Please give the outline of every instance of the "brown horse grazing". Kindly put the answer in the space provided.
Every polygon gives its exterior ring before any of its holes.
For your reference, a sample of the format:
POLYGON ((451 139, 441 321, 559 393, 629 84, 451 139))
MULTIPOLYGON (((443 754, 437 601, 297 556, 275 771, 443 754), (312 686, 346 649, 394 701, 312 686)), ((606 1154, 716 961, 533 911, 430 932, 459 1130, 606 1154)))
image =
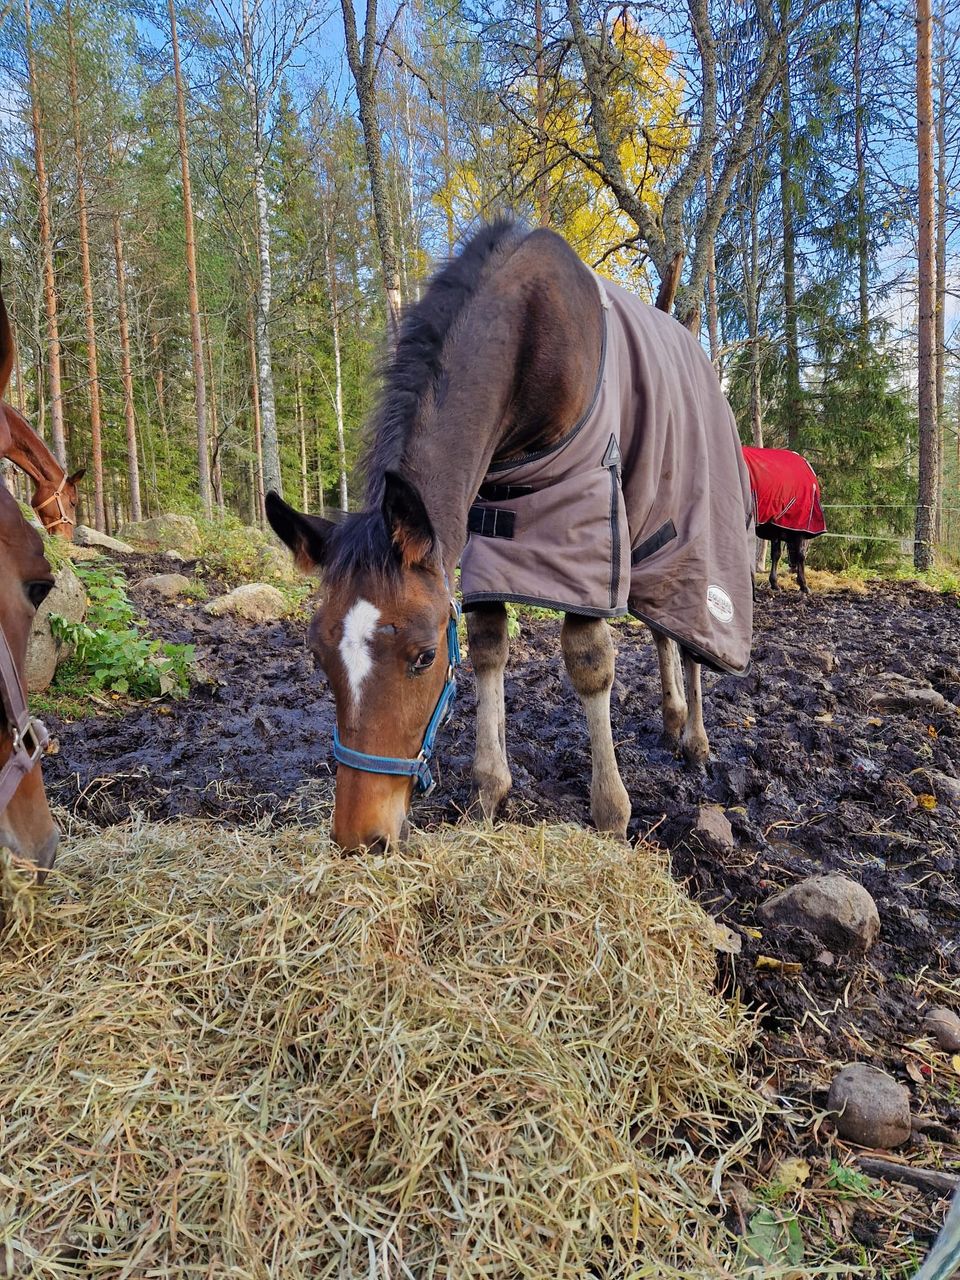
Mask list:
POLYGON ((366 510, 335 523, 293 510, 274 493, 267 496, 267 517, 304 571, 322 570, 326 595, 309 628, 309 644, 331 683, 338 713, 333 752, 338 762, 333 838, 343 848, 380 847, 401 837, 413 792, 432 787, 429 763, 437 730, 449 709, 458 654, 452 586, 461 551, 463 595, 478 702, 474 783, 483 812, 492 818, 511 785, 505 746, 504 673, 508 647, 505 599, 546 604, 565 613, 560 639, 567 670, 586 710, 592 750, 591 812, 598 829, 625 835, 631 808, 615 759, 609 714, 615 652, 605 618, 632 612, 652 626, 660 659, 665 730, 693 763, 710 752, 702 719, 700 661, 734 672, 747 667, 752 616, 747 479, 733 420, 705 353, 678 323, 596 277, 557 235, 503 223, 484 228, 430 283, 421 301, 406 312, 384 389, 367 461, 366 510))
MULTIPOLYGON (((23 689, 23 676, 28 638, 34 614, 54 584, 39 534, 27 524, 12 496, 0 485, 0 847, 8 847, 15 855, 44 870, 52 865, 59 838, 48 807, 41 776, 40 757, 48 736, 40 723, 29 716, 23 689)), ((12 338, 3 300, 0 294, 0 396, 5 388, 13 358, 12 338)), ((0 452, 5 444, 5 424, 0 420, 0 452)))
POLYGON ((85 475, 85 468, 68 474, 22 415, 10 404, 3 402, 0 406, 0 418, 5 419, 5 431, 0 431, 0 457, 7 457, 33 480, 35 485, 31 505, 47 532, 61 536, 71 542, 73 538, 78 500, 77 483, 85 475))

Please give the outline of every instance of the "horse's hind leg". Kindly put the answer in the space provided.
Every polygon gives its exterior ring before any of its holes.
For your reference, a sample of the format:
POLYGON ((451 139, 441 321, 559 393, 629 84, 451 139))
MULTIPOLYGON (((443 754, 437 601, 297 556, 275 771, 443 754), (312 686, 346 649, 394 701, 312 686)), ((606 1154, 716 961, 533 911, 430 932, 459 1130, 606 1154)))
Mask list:
POLYGON ((615 756, 610 717, 610 695, 614 677, 615 653, 610 628, 604 620, 566 614, 561 630, 561 647, 570 679, 583 704, 591 743, 592 768, 591 791, 591 813, 597 830, 625 837, 631 810, 630 800, 621 778, 615 756))
POLYGON ((661 682, 664 735, 668 743, 674 748, 679 745, 684 728, 687 722, 687 706, 682 683, 679 649, 673 639, 652 630, 657 653, 661 682))
POLYGON ((493 820, 502 801, 511 789, 512 781, 506 756, 505 735, 504 675, 509 649, 506 608, 501 604, 491 604, 469 611, 466 616, 470 659, 475 672, 477 693, 476 744, 473 766, 473 778, 476 795, 484 815, 493 820))
POLYGON ((688 715, 681 739, 681 749, 686 762, 692 766, 704 764, 709 758, 710 748, 703 720, 703 707, 700 663, 684 651, 682 658, 688 715))
POLYGON ((787 541, 788 552, 791 568, 794 572, 802 595, 806 596, 810 594, 805 575, 805 564, 808 540, 797 536, 787 541))

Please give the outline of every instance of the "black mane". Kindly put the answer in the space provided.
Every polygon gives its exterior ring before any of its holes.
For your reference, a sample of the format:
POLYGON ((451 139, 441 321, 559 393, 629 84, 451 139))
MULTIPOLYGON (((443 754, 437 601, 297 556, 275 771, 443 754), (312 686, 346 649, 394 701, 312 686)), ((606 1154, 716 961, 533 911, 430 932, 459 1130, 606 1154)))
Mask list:
POLYGON ((512 220, 504 218, 483 227, 467 243, 457 256, 450 259, 433 275, 421 299, 404 310, 396 349, 383 375, 383 388, 372 424, 372 434, 364 459, 367 507, 379 507, 383 492, 383 477, 385 470, 399 470, 403 451, 425 395, 435 387, 442 372, 442 356, 449 335, 480 288, 492 260, 499 260, 504 250, 516 248, 526 231, 512 220))
POLYGON ((421 299, 404 310, 396 349, 383 374, 383 386, 364 460, 366 480, 366 511, 348 516, 332 531, 324 571, 326 579, 338 580, 348 575, 372 576, 387 582, 399 575, 399 565, 380 512, 386 470, 400 471, 404 450, 424 397, 434 389, 442 373, 442 357, 449 335, 477 293, 492 263, 497 262, 519 245, 526 232, 518 223, 505 218, 486 225, 467 242, 462 251, 435 272, 421 299))

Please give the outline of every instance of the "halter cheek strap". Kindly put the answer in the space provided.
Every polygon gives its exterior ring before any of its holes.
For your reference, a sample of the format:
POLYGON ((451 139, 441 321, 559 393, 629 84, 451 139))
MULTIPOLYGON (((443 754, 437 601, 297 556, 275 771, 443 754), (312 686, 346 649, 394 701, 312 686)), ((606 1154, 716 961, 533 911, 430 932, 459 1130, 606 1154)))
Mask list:
POLYGON ((34 769, 49 739, 47 731, 43 724, 29 714, 19 675, 6 637, 0 627, 0 700, 12 740, 12 753, 0 770, 0 813, 9 804, 24 778, 34 769))
POLYGON ((53 529, 62 524, 72 527, 77 523, 65 510, 62 498, 68 478, 65 474, 56 490, 45 500, 33 508, 37 515, 52 503, 56 501, 59 514, 58 518, 45 528, 53 529))
MULTIPOLYGON (((461 661, 458 631, 458 624, 461 613, 460 606, 451 594, 450 613, 447 628, 448 666, 444 685, 425 731, 420 752, 416 758, 388 757, 361 752, 345 746, 341 741, 335 725, 333 736, 333 754, 338 763, 365 772, 414 778, 415 791, 428 796, 436 786, 429 763, 434 751, 437 734, 450 715, 456 692, 456 669, 461 661)), ((449 591, 449 582, 444 578, 449 591)))

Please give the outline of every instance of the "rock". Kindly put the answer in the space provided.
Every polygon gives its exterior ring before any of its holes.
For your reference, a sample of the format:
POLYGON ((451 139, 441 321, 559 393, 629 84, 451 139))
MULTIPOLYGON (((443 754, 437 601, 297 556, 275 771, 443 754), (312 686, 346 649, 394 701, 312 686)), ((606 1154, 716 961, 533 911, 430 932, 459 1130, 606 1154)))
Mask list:
POLYGON ((228 614, 253 622, 263 622, 276 620, 286 612, 286 602, 284 596, 276 587, 262 583, 254 583, 240 586, 223 596, 217 597, 205 606, 205 612, 219 617, 228 614))
POLYGON ((864 953, 875 943, 881 927, 876 904, 867 890, 853 880, 838 874, 810 877, 773 896, 760 907, 759 914, 767 922, 802 927, 835 951, 864 953))
POLYGON ((138 522, 127 523, 120 528, 120 535, 139 546, 147 546, 168 550, 176 550, 189 556, 199 555, 201 548, 201 538, 197 524, 191 517, 171 513, 162 515, 138 522))
POLYGON ((177 564, 182 564, 186 562, 186 557, 176 550, 168 550, 162 553, 163 558, 177 564))
POLYGON ((960 779, 955 778, 936 771, 928 771, 927 775, 937 800, 960 810, 960 779))
POLYGON ((885 1072, 868 1064, 852 1064, 843 1068, 832 1081, 828 1098, 828 1110, 834 1114, 838 1131, 843 1138, 862 1146, 888 1149, 901 1145, 911 1137, 910 1092, 885 1072))
POLYGON ((714 805, 702 805, 698 810, 696 820, 693 827, 693 835, 706 845, 719 852, 729 852, 736 848, 736 844, 731 825, 721 807, 714 805))
POLYGON ((945 1007, 935 1006, 928 1011, 924 1019, 924 1027, 935 1039, 939 1047, 943 1050, 950 1053, 960 1053, 960 1017, 953 1011, 945 1007))
POLYGON ((51 614, 55 614, 71 622, 82 622, 86 608, 86 594, 84 586, 69 564, 63 564, 55 576, 55 585, 35 615, 28 644, 25 676, 28 693, 45 691, 53 680, 58 664, 69 656, 72 651, 71 647, 54 638, 49 620, 51 614))
POLYGON ((886 672, 879 677, 884 686, 870 696, 869 703, 872 709, 890 712, 901 712, 922 711, 926 714, 955 712, 957 707, 926 682, 905 677, 896 673, 886 672))
POLYGON ((176 573, 166 573, 148 576, 139 583, 141 589, 152 591, 164 598, 171 599, 191 589, 191 580, 184 575, 176 573))
POLYGON ((62 550, 71 561, 82 562, 101 559, 102 551, 93 546, 86 546, 81 544, 64 542, 62 550))
POLYGON ((77 525, 74 531, 74 543, 83 547, 99 548, 121 554, 134 554, 135 548, 127 542, 107 535, 85 525, 77 525))
POLYGON ((287 581, 297 581, 300 576, 296 570, 293 558, 288 550, 279 548, 271 544, 265 544, 258 550, 257 565, 258 572, 266 577, 277 578, 287 581))

